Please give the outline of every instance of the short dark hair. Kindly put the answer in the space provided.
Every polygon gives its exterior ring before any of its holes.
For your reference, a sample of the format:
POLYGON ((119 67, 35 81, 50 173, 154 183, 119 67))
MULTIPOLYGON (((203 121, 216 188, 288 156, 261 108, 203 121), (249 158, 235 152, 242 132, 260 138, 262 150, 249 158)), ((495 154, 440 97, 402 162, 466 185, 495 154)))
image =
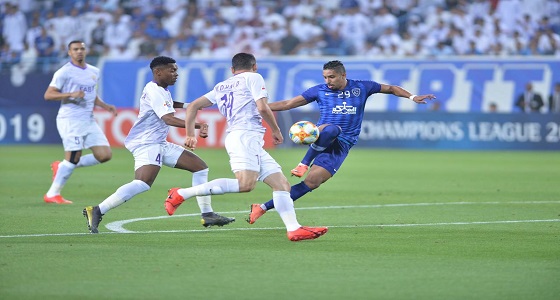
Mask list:
POLYGON ((68 50, 70 50, 71 45, 76 43, 80 43, 80 44, 84 43, 85 44, 82 40, 73 40, 69 42, 68 45, 68 50))
POLYGON ((235 55, 234 55, 232 59, 232 68, 235 70, 250 70, 256 63, 256 59, 254 55, 249 53, 239 53, 235 55))
POLYGON ((330 61, 324 64, 323 69, 323 70, 327 70, 328 69, 333 70, 337 73, 343 74, 346 73, 345 68, 342 62, 337 60, 332 60, 334 61, 330 61))
POLYGON ((153 70, 158 67, 163 66, 165 66, 171 63, 176 63, 176 60, 172 58, 165 56, 158 56, 153 59, 150 64, 150 69, 153 70))

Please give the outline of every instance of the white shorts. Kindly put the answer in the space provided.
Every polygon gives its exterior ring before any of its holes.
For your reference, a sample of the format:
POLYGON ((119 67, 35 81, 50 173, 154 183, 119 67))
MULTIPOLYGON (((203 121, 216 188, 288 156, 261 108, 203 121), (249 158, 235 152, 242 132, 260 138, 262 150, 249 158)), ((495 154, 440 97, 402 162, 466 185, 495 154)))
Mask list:
POLYGON ((263 133, 253 131, 235 130, 227 134, 225 141, 225 146, 230 158, 230 165, 233 172, 248 170, 259 172, 258 180, 262 181, 270 175, 276 173, 281 172, 281 167, 263 148, 264 144, 263 133))
POLYGON ((134 157, 135 163, 134 169, 136 170, 141 167, 147 165, 156 165, 161 167, 163 165, 173 168, 176 164, 183 151, 187 151, 182 147, 176 144, 171 143, 167 141, 161 144, 153 144, 143 145, 136 148, 130 151, 134 157))
POLYGON ((105 146, 109 147, 109 143, 105 135, 94 119, 80 120, 65 118, 57 119, 56 121, 59 134, 62 140, 64 150, 68 152, 73 151, 80 151, 84 149, 88 149, 94 146, 105 146))

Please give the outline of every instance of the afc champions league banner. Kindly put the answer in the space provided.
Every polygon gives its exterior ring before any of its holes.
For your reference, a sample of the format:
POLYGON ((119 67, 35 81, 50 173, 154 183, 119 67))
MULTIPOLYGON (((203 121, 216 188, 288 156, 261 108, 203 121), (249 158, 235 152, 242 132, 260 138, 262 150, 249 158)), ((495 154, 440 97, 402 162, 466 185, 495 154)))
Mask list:
MULTIPOLYGON (((460 150, 560 150, 560 114, 547 114, 543 115, 535 114, 463 113, 455 113, 429 112, 421 113, 393 112, 375 113, 365 113, 362 125, 362 130, 356 147, 420 149, 460 150)), ((318 114, 301 112, 297 113, 280 112, 278 119, 282 121, 282 128, 287 130, 293 121, 302 120, 317 121, 318 114)))

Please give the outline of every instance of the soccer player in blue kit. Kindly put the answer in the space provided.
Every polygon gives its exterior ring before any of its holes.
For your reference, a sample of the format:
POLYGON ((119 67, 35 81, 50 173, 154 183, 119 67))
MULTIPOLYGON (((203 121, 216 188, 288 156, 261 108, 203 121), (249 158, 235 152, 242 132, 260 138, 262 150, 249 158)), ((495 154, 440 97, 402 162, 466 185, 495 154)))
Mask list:
MULTIPOLYGON (((421 95, 414 95, 401 87, 394 85, 381 84, 370 80, 354 80, 346 78, 346 71, 342 62, 336 60, 327 62, 323 67, 323 75, 325 83, 314 86, 294 98, 268 104, 272 111, 283 111, 309 104, 317 101, 320 113, 320 117, 317 123, 320 133, 318 140, 311 144, 305 156, 295 169, 291 170, 292 175, 302 177, 308 170, 312 162, 311 169, 303 181, 290 187, 290 196, 294 201, 311 191, 317 188, 332 177, 339 169, 352 147, 357 143, 360 132, 364 114, 364 107, 369 96, 376 93, 390 94, 400 97, 408 98, 418 104, 426 104, 428 100, 436 98, 433 94, 421 95)), ((248 221, 251 225, 268 210, 275 208, 272 200, 262 204, 252 204, 248 221)))

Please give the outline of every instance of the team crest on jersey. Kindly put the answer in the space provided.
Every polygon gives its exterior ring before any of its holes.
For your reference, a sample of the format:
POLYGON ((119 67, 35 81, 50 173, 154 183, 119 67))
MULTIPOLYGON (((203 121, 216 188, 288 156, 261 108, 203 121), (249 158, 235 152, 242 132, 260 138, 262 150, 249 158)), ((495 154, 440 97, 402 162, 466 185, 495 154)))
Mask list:
POLYGON ((352 94, 357 97, 360 95, 360 89, 358 88, 353 88, 352 90, 352 94))

